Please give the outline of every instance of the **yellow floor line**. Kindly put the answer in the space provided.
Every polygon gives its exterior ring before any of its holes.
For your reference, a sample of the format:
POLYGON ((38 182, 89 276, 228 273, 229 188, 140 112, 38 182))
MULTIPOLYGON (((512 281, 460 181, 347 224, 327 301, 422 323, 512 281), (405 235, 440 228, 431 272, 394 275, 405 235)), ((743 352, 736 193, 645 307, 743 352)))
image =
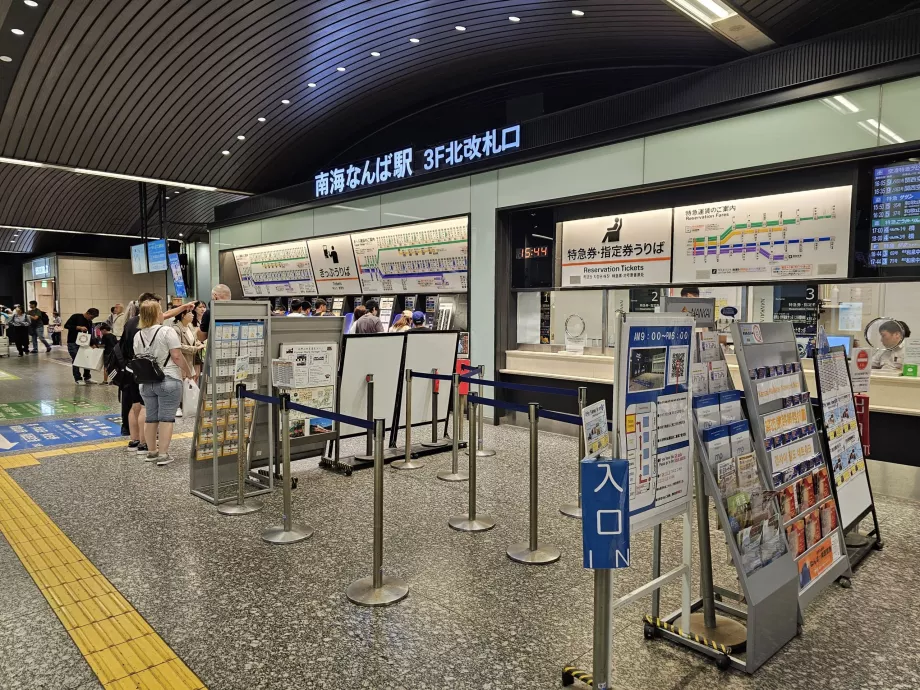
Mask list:
MULTIPOLYGON (((94 672, 107 690, 149 689, 154 690, 197 690, 205 687, 198 677, 185 665, 133 607, 6 472, 0 470, 0 530, 9 543, 94 672)), ((38 464, 33 453, 0 458, 3 469, 38 464)), ((68 452, 82 452, 83 447, 68 452)))

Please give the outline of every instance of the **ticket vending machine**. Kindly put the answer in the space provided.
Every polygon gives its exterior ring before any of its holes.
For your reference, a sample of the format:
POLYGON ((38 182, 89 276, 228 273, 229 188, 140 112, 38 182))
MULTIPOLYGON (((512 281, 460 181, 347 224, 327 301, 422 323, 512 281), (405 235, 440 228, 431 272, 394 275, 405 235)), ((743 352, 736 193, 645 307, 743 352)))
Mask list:
POLYGON ((397 313, 397 297, 393 296, 381 296, 378 301, 379 305, 379 318, 387 329, 392 325, 394 313, 397 313))
POLYGON ((342 316, 345 311, 346 303, 346 297, 332 297, 331 301, 327 300, 327 307, 330 314, 336 316, 342 316))

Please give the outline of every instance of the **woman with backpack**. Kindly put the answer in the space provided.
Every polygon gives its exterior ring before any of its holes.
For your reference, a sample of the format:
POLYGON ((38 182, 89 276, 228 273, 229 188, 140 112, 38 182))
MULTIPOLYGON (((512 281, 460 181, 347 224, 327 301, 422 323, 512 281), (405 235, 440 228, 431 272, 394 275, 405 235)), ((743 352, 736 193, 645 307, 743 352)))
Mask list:
POLYGON ((174 328, 163 325, 163 312, 157 300, 147 300, 140 305, 138 330, 133 341, 134 358, 128 365, 139 385, 146 410, 144 434, 148 450, 146 460, 164 466, 173 462, 169 450, 177 409, 181 400, 183 378, 192 378, 194 373, 182 353, 179 337, 174 328))

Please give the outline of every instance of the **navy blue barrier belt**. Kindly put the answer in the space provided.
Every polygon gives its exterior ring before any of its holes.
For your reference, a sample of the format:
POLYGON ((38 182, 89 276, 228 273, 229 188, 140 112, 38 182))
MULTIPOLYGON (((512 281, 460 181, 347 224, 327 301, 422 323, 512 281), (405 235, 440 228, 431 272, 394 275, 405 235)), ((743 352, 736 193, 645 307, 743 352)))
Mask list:
POLYGON ((582 419, 577 415, 546 410, 540 408, 537 414, 541 417, 579 426, 582 426, 582 419))
POLYGON ((469 394, 467 397, 468 402, 476 404, 482 404, 493 407, 506 409, 528 413, 529 411, 529 406, 504 401, 492 400, 494 399, 483 398, 473 394, 469 394))
MULTIPOLYGON (((295 410, 319 417, 341 422, 369 430, 374 429, 374 424, 368 420, 341 414, 327 410, 323 410, 302 405, 295 403, 289 403, 289 409, 295 410)), ((280 405, 280 398, 244 391, 242 397, 273 405, 280 405)))
POLYGON ((417 372, 413 370, 411 374, 413 378, 418 378, 436 380, 441 380, 452 381, 452 375, 433 374, 417 372))
POLYGON ((474 371, 478 372, 481 376, 482 372, 482 365, 473 366, 464 364, 460 365, 462 371, 468 371, 466 372, 474 371))
POLYGON ((566 396, 571 397, 578 397, 578 391, 553 387, 495 381, 478 378, 473 378, 470 376, 461 376, 460 380, 470 383, 487 385, 492 387, 533 392, 566 396))

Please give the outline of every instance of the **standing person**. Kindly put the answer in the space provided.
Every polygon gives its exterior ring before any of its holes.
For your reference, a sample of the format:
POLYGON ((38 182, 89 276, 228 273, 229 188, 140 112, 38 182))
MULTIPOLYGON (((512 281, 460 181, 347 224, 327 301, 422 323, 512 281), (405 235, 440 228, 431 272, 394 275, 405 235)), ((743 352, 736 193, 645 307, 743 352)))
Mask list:
POLYGON ((9 329, 10 335, 10 340, 16 347, 20 357, 29 352, 29 338, 30 320, 21 307, 17 305, 12 316, 9 329))
POLYGON ((412 315, 412 329, 410 329, 414 331, 423 330, 431 330, 426 324, 426 316, 424 312, 419 311, 415 311, 412 315))
MULTIPOLYGON (((158 363, 163 375, 163 380, 140 383, 140 391, 146 410, 144 434, 148 451, 146 457, 146 462, 156 462, 157 466, 166 466, 175 460, 168 455, 177 411, 182 393, 182 379, 193 377, 193 371, 182 355, 178 334, 174 328, 163 326, 164 316, 158 300, 148 300, 141 303, 138 328, 133 340, 134 357, 145 356, 158 363)), ((183 309, 191 304, 177 308, 183 309)))
POLYGON ((313 303, 313 316, 323 316, 327 311, 327 303, 325 299, 321 298, 317 298, 313 303))
POLYGON ((198 328, 200 324, 207 307, 205 303, 200 301, 196 301, 193 310, 196 316, 194 323, 195 329, 196 342, 200 347, 196 353, 194 358, 196 381, 199 380, 204 363, 204 351, 206 346, 198 338, 198 328))
POLYGON ((358 320, 355 325, 355 334, 362 334, 381 333, 385 332, 385 328, 378 315, 379 311, 377 300, 371 299, 364 303, 367 313, 358 320))
POLYGON ((40 340, 46 349, 46 353, 50 353, 52 348, 45 339, 44 335, 45 331, 45 327, 49 321, 47 314, 38 308, 38 302, 33 300, 29 302, 29 310, 27 314, 30 320, 29 325, 29 333, 32 343, 32 354, 38 354, 38 340, 40 340))
MULTIPOLYGON (((93 321, 99 314, 99 310, 95 308, 91 308, 82 314, 76 313, 70 316, 64 326, 68 333, 67 338, 67 348, 73 362, 76 357, 80 347, 76 344, 77 334, 83 332, 91 333, 93 326, 93 321)), ((78 385, 84 385, 90 382, 91 378, 91 373, 89 369, 83 369, 83 378, 81 379, 79 367, 74 366, 72 370, 75 381, 78 385)))
MULTIPOLYGON (((118 343, 117 339, 112 332, 112 328, 108 323, 102 323, 99 327, 101 334, 101 342, 103 346, 103 362, 108 364, 111 355, 118 343)), ((114 373, 107 370, 105 363, 103 369, 103 385, 108 385, 109 381, 109 374, 114 373)))
POLYGON ((404 310, 401 314, 399 319, 390 327, 389 332, 404 332, 410 330, 412 322, 412 316, 413 312, 410 310, 404 310))
POLYGON ((124 327, 127 320, 127 314, 122 303, 116 303, 113 308, 111 326, 111 332, 119 341, 123 335, 124 327))
MULTIPOLYGON (((232 299, 230 288, 223 284, 218 284, 213 288, 211 293, 212 301, 227 301, 232 299)), ((198 337, 201 342, 207 342, 208 336, 210 325, 210 309, 207 309, 201 319, 198 331, 198 337)))
POLYGON ((348 330, 347 334, 354 334, 356 325, 359 320, 367 312, 366 307, 362 305, 359 305, 354 308, 353 313, 353 317, 352 322, 348 330))
POLYGON ((62 320, 59 312, 55 311, 54 310, 51 322, 51 329, 52 345, 60 346, 61 344, 62 320))
MULTIPOLYGON (((197 382, 198 378, 198 371, 195 363, 196 357, 204 345, 198 341, 197 335, 198 321, 194 310, 189 310, 176 316, 172 324, 178 335, 182 354, 190 370, 194 373, 190 378, 197 382)), ((184 415, 181 403, 176 412, 176 416, 180 417, 184 415)))

